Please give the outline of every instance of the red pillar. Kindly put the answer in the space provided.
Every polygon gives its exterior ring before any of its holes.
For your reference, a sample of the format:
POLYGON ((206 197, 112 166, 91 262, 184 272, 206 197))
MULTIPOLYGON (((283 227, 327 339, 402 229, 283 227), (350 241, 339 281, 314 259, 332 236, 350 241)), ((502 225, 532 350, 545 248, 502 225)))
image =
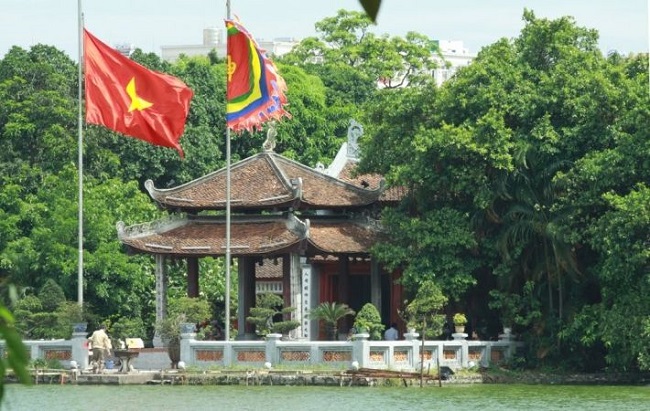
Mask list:
POLYGON ((187 293, 188 297, 195 298, 199 297, 199 266, 197 257, 188 257, 187 260, 187 293))

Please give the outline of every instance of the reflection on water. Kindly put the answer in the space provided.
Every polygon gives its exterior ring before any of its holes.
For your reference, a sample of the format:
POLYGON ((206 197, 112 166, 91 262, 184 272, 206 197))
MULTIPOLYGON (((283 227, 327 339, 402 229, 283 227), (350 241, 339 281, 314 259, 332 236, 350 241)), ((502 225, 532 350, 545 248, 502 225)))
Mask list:
POLYGON ((2 411, 42 410, 53 411, 179 410, 253 410, 257 411, 294 410, 318 411, 323 410, 352 411, 360 407, 369 411, 392 410, 530 410, 640 410, 650 406, 650 387, 610 386, 552 386, 530 385, 448 385, 421 389, 417 387, 341 387, 203 386, 157 386, 152 385, 134 386, 109 386, 41 385, 28 387, 11 384, 6 386, 5 399, 0 407, 2 411))

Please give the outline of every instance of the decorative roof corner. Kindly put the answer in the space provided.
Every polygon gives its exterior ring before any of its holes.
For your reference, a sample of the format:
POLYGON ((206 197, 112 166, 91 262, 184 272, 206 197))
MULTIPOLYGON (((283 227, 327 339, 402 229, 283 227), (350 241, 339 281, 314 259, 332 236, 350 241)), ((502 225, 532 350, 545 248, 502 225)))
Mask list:
POLYGON ((273 152, 275 148, 276 144, 277 131, 276 128, 276 120, 272 120, 267 123, 268 125, 267 135, 266 139, 263 144, 263 148, 264 152, 273 152))
POLYGON ((123 221, 119 221, 116 223, 116 227, 118 235, 118 239, 121 240, 125 237, 125 228, 126 226, 124 222, 123 221))
POLYGON ((293 213, 289 213, 287 223, 287 228, 292 231, 300 234, 300 239, 303 240, 309 238, 309 232, 310 222, 308 218, 304 222, 297 217, 293 213))
POLYGON ((294 198, 302 200, 303 196, 303 180, 300 176, 296 178, 291 178, 290 181, 291 185, 291 189, 293 193, 294 198))
POLYGON ((152 198, 155 198, 155 194, 156 190, 154 184, 154 183, 151 179, 147 179, 144 184, 144 186, 149 194, 152 198))
POLYGON ((364 132, 363 127, 360 123, 353 119, 351 119, 350 124, 348 128, 348 134, 347 155, 348 159, 357 160, 359 159, 359 148, 358 139, 362 136, 364 132))

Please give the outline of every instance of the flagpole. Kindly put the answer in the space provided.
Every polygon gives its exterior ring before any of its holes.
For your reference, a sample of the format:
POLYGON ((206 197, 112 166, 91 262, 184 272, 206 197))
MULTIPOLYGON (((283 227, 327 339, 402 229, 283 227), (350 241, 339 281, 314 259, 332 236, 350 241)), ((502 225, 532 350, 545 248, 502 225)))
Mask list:
POLYGON ((83 46, 83 23, 82 0, 78 0, 78 305, 83 308, 83 215, 83 149, 82 145, 83 141, 82 130, 82 68, 83 60, 82 56, 83 46))
MULTIPOLYGON (((224 341, 230 341, 230 304, 231 260, 231 251, 230 247, 231 233, 230 209, 231 185, 231 147, 230 128, 226 125, 226 242, 225 267, 226 271, 225 276, 225 327, 224 341)), ((226 0, 226 11, 227 19, 230 20, 231 16, 231 9, 230 0, 226 0)))

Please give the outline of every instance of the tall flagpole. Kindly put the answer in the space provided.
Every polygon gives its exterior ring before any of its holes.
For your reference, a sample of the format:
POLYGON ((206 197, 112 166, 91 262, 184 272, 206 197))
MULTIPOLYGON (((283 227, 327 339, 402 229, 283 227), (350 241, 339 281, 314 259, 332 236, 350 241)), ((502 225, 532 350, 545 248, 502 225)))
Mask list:
MULTIPOLYGON (((226 167, 226 235, 225 266, 226 270, 225 287, 225 332, 224 337, 225 341, 230 341, 230 298, 231 254, 230 245, 231 235, 230 231, 231 227, 230 217, 231 177, 231 147, 230 130, 226 123, 226 158, 227 162, 226 167)), ((230 0, 226 0, 226 11, 227 19, 230 20, 231 14, 230 0)), ((226 42, 227 38, 227 32, 226 35, 226 42)))
POLYGON ((78 0, 78 302, 79 306, 83 306, 83 214, 83 149, 82 145, 83 141, 82 134, 82 77, 83 73, 82 70, 83 60, 82 56, 83 48, 83 23, 82 0, 78 0))

